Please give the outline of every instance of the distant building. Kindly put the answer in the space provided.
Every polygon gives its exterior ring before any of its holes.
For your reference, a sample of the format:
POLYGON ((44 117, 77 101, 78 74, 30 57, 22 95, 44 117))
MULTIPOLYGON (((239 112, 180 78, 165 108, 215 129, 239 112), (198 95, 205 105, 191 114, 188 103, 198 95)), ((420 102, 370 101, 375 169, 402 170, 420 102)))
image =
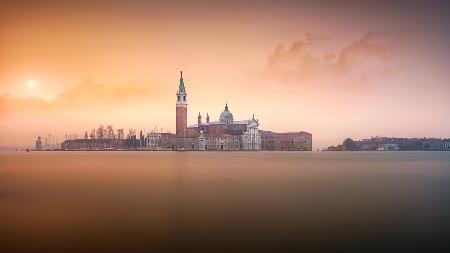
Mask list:
POLYGON ((399 144, 395 143, 381 143, 383 144, 379 144, 378 150, 381 151, 399 151, 400 149, 400 148, 399 144))
POLYGON ((37 151, 41 151, 43 146, 42 145, 42 141, 40 136, 38 136, 35 146, 35 148, 37 151))
POLYGON ((321 150, 324 151, 342 151, 340 150, 339 149, 339 148, 335 146, 330 146, 321 150))
MULTIPOLYGON (((139 145, 136 143, 134 145, 129 142, 133 139, 76 139, 72 140, 67 140, 61 143, 61 149, 64 150, 112 150, 131 149, 139 145)), ((134 142, 139 142, 135 138, 134 142)))
MULTIPOLYGON (((376 151, 374 150, 383 151, 450 151, 450 139, 424 138, 408 138, 386 137, 378 137, 372 137, 369 139, 364 139, 357 141, 353 141, 356 145, 355 151, 376 151)), ((346 150, 338 147, 331 146, 324 150, 331 151, 339 151, 346 150)))
POLYGON ((433 151, 450 151, 450 139, 445 139, 447 140, 434 140, 429 143, 429 149, 433 151))
POLYGON ((158 150, 161 146, 162 148, 162 139, 163 135, 162 133, 152 132, 148 134, 147 141, 147 148, 150 150, 158 150))
POLYGON ((312 137, 311 133, 303 132, 277 133, 269 131, 264 131, 260 130, 262 142, 261 143, 261 149, 269 151, 312 151, 312 137))

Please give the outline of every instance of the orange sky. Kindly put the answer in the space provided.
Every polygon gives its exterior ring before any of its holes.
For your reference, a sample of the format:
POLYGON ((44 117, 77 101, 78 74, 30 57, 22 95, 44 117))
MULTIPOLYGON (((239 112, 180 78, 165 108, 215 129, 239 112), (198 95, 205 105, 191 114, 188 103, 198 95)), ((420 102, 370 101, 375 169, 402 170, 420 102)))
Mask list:
POLYGON ((379 4, 362 1, 326 2, 308 1, 266 1, 245 3, 241 1, 144 3, 140 1, 99 1, 75 3, 52 1, 41 2, 13 1, 0 4, 0 146, 33 145, 36 136, 51 133, 63 139, 66 133, 80 134, 101 124, 111 124, 117 128, 151 129, 155 126, 175 132, 175 99, 180 69, 183 69, 188 95, 188 123, 195 123, 198 111, 216 120, 227 100, 235 119, 248 119, 254 112, 261 122, 260 129, 276 131, 307 131, 313 133, 313 148, 320 148, 340 142, 346 137, 358 139, 377 135, 415 137, 450 137, 450 98, 449 53, 450 37, 448 33, 449 9, 445 2, 421 3, 408 0, 408 8, 404 8, 406 2, 379 4), (32 88, 27 80, 36 80, 32 88))

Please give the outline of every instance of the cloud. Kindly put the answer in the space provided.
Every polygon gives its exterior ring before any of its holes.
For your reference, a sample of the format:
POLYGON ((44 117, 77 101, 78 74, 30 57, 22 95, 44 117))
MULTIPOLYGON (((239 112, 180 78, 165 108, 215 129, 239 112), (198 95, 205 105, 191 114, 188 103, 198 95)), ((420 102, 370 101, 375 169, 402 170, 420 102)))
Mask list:
POLYGON ((24 112, 27 112, 27 114, 32 114, 36 112, 47 111, 51 109, 51 103, 39 98, 13 98, 8 95, 9 94, 5 94, 0 97, 0 119, 10 115, 17 116, 23 115, 24 112))
POLYGON ((390 34, 377 32, 368 32, 361 40, 342 50, 339 55, 336 66, 339 75, 346 77, 348 81, 361 81, 382 76, 394 70, 398 64, 395 58, 396 42, 390 34))
POLYGON ((21 98, 13 97, 8 94, 4 94, 0 96, 0 117, 3 118, 10 116, 18 116, 18 117, 40 113, 74 110, 82 110, 95 108, 99 109, 106 108, 112 108, 120 106, 124 106, 124 103, 131 103, 139 99, 144 99, 150 96, 155 97, 159 94, 159 89, 153 86, 141 86, 129 84, 127 85, 107 85, 86 81, 67 88, 61 93, 56 96, 53 100, 49 101, 39 98, 33 97, 21 98))
POLYGON ((288 84, 304 85, 328 85, 353 87, 356 86, 363 86, 365 82, 369 81, 388 74, 395 70, 398 66, 395 56, 396 52, 397 42, 392 35, 386 32, 369 32, 359 40, 347 47, 343 48, 336 53, 330 52, 321 52, 318 49, 323 41, 330 40, 329 36, 306 33, 305 39, 293 42, 289 48, 279 45, 269 57, 266 65, 263 71, 263 76, 288 84))

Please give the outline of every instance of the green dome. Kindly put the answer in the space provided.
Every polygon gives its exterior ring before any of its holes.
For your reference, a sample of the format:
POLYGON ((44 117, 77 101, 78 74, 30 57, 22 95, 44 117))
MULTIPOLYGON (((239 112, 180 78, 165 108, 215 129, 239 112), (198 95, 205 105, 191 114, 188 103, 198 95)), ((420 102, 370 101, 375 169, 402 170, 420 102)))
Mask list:
POLYGON ((232 113, 228 110, 228 107, 226 103, 225 110, 221 113, 220 118, 220 122, 225 123, 233 123, 233 117, 232 113))

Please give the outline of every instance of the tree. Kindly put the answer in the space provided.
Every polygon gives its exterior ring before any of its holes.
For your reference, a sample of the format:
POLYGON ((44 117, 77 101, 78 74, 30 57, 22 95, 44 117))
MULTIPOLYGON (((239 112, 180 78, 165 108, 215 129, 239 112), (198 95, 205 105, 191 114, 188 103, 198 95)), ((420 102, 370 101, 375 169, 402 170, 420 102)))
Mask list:
POLYGON ((134 136, 136 136, 136 133, 134 129, 130 128, 127 135, 127 139, 129 139, 134 136))
POLYGON ((92 129, 90 134, 90 138, 93 139, 95 139, 96 134, 94 133, 96 133, 95 129, 92 129))
POLYGON ((133 129, 129 129, 127 136, 126 142, 126 146, 129 148, 137 149, 139 142, 136 137, 136 131, 133 129))
POLYGON ((97 130, 97 139, 104 139, 105 133, 105 129, 103 125, 100 125, 97 130))
POLYGON ((134 129, 130 128, 128 132, 126 137, 126 141, 125 142, 127 147, 130 148, 136 149, 138 146, 138 140, 136 138, 136 131, 134 129))
POLYGON ((355 151, 356 149, 356 145, 354 141, 350 138, 348 138, 344 140, 343 144, 344 150, 351 151, 355 151))
POLYGON ((106 133, 106 135, 108 139, 115 139, 114 129, 113 129, 112 125, 107 125, 106 130, 107 135, 106 133))
POLYGON ((136 139, 136 135, 133 135, 128 138, 127 138, 125 142, 127 147, 130 148, 137 149, 139 142, 140 141, 136 139))
POLYGON ((124 129, 122 128, 120 129, 118 129, 117 132, 117 138, 119 139, 123 139, 124 137, 124 129))
POLYGON ((85 131, 85 137, 84 135, 85 139, 88 139, 88 133, 89 132, 85 131))

